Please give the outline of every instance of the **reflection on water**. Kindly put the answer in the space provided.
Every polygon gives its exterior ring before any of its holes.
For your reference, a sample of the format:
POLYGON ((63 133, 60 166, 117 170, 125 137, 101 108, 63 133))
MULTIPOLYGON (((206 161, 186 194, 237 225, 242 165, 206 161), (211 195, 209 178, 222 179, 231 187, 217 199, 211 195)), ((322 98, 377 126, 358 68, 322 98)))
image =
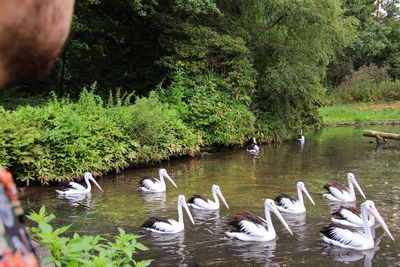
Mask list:
POLYGON ((271 241, 267 242, 248 242, 236 240, 227 240, 227 244, 231 249, 234 255, 238 256, 244 261, 253 261, 257 263, 264 263, 271 262, 275 254, 276 249, 277 245, 276 240, 271 241))
POLYGON ((85 208, 89 210, 93 208, 92 207, 91 193, 87 193, 87 194, 66 195, 58 195, 58 198, 62 200, 66 200, 72 207, 81 207, 85 208))
MULTIPOLYGON (((320 196, 325 190, 321 187, 329 181, 336 181, 347 184, 346 172, 353 172, 368 198, 374 201, 380 213, 384 218, 397 241, 400 237, 400 143, 392 142, 379 148, 367 138, 362 137, 362 128, 332 128, 307 134, 307 141, 303 145, 295 140, 276 146, 262 146, 259 155, 255 156, 241 150, 229 150, 208 155, 203 158, 175 160, 149 168, 134 169, 119 175, 101 179, 100 183, 105 192, 94 190, 91 194, 69 198, 58 198, 54 188, 28 188, 22 200, 26 210, 37 209, 43 205, 57 216, 55 223, 59 225, 73 224, 72 229, 83 234, 100 234, 110 237, 118 232, 117 228, 122 227, 128 232, 144 235, 140 240, 151 249, 137 255, 138 259, 155 259, 154 266, 337 266, 363 266, 364 262, 376 266, 400 266, 398 244, 391 241, 379 227, 376 232, 379 249, 372 254, 333 250, 322 242, 319 236, 320 229, 330 223, 330 213, 338 207, 338 203, 329 203, 320 196), (231 228, 227 224, 234 214, 248 210, 264 217, 263 199, 272 198, 282 193, 296 195, 296 184, 299 180, 304 181, 317 206, 307 204, 307 214, 300 216, 282 214, 293 232, 293 236, 288 233, 275 217, 272 218, 278 237, 273 243, 251 243, 228 240, 223 233, 231 228), (195 193, 207 193, 213 184, 219 184, 230 207, 229 211, 223 205, 219 211, 191 210, 195 221, 193 226, 184 215, 185 231, 177 235, 162 235, 141 231, 141 225, 149 216, 165 216, 177 219, 176 195, 183 194, 188 198, 195 193), (167 192, 158 194, 143 194, 136 191, 138 181, 144 176, 156 173, 160 167, 166 168, 179 188, 167 187, 167 192)), ((374 129, 389 132, 400 132, 398 127, 374 127, 374 129)), ((359 209, 362 198, 357 192, 358 201, 352 204, 359 209)))
MULTIPOLYGON (((149 232, 144 233, 149 237, 154 245, 154 249, 160 249, 161 257, 168 254, 168 257, 174 259, 176 266, 185 266, 186 257, 190 252, 186 249, 185 240, 185 233, 183 232, 172 234, 167 234, 169 235, 149 232)), ((162 264, 157 263, 157 265, 162 266, 169 266, 168 262, 162 264)))
POLYGON ((377 250, 378 249, 375 249, 364 251, 349 250, 339 248, 327 247, 325 251, 329 257, 330 258, 338 262, 345 263, 349 263, 358 261, 362 261, 363 258, 364 260, 364 267, 371 267, 372 265, 372 261, 377 250))

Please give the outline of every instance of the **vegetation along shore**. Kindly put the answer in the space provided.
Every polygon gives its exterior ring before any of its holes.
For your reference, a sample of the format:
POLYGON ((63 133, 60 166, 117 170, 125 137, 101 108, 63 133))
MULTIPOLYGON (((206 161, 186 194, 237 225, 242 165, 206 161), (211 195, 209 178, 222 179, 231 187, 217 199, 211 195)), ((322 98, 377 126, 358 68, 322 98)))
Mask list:
POLYGON ((0 164, 14 173, 19 182, 26 184, 79 179, 86 170, 99 174, 166 159, 172 156, 193 155, 203 147, 224 146, 241 146, 255 135, 261 142, 278 142, 296 134, 302 129, 345 123, 396 121, 400 96, 400 32, 399 9, 394 1, 340 1, 336 0, 299 2, 293 1, 192 1, 87 1, 76 2, 71 34, 53 69, 47 77, 39 81, 7 87, 0 92, 0 164), (387 101, 390 108, 375 108, 368 103, 379 103, 383 107, 387 101))

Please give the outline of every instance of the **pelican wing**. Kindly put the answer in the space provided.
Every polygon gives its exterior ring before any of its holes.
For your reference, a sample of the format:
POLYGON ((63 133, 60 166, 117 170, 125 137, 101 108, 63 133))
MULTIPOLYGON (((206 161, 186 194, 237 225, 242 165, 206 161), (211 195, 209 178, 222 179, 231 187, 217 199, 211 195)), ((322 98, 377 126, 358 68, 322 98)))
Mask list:
POLYGON ((328 191, 335 197, 338 199, 341 199, 350 197, 350 194, 348 188, 347 188, 343 185, 341 183, 335 182, 330 182, 323 187, 328 191))
POLYGON ((73 182, 69 182, 66 187, 65 189, 67 190, 70 189, 83 190, 87 189, 85 187, 78 183, 73 182))
POLYGON ((159 231, 166 232, 173 232, 174 230, 174 225, 172 224, 170 219, 166 217, 150 217, 149 219, 145 221, 142 225, 142 227, 147 228, 151 228, 159 231))
POLYGON ((240 227, 240 232, 242 232, 252 236, 263 237, 266 233, 266 229, 262 225, 254 223, 255 222, 244 220, 243 220, 239 222, 240 227))
POLYGON ((203 195, 193 195, 188 201, 189 204, 193 204, 201 208, 208 208, 209 206, 209 199, 203 195))
POLYGON ((329 239, 333 240, 347 246, 356 247, 362 247, 365 242, 365 237, 363 233, 357 230, 347 227, 340 225, 334 224, 332 224, 326 227, 325 227, 321 230, 321 234, 329 239))
POLYGON ((275 198, 277 205, 289 210, 295 210, 299 204, 300 204, 298 200, 289 195, 283 194, 282 194, 275 198))
POLYGON ((160 182, 159 180, 154 177, 144 177, 139 183, 140 187, 144 187, 150 190, 156 190, 156 184, 160 182))
POLYGON ((361 217, 358 213, 358 212, 354 207, 348 206, 340 206, 340 208, 331 215, 333 215, 337 217, 339 219, 345 220, 354 224, 360 225, 361 224, 362 226, 362 221, 361 217))
POLYGON ((267 232, 267 228, 263 226, 264 222, 257 216, 250 212, 243 212, 243 213, 235 215, 229 224, 236 228, 237 231, 253 236, 260 237, 264 237, 267 232))

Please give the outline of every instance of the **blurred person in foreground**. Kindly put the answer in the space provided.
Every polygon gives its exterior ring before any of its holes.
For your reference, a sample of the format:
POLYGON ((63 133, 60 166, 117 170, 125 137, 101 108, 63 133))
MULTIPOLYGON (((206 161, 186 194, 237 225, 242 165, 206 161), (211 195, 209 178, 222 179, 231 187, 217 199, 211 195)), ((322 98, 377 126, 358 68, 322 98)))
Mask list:
MULTIPOLYGON (((0 0, 0 88, 6 84, 37 79, 48 72, 61 50, 70 30, 73 10, 74 0, 0 0)), ((40 265, 33 247, 24 227, 24 216, 15 185, 10 172, 0 166, 0 267, 35 267, 40 265)))

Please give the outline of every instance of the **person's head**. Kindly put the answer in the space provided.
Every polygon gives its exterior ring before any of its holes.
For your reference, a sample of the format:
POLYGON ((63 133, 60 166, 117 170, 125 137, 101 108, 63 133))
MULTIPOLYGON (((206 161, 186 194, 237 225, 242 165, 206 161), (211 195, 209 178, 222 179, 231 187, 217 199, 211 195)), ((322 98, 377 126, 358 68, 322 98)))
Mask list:
POLYGON ((36 79, 47 73, 62 48, 70 29, 74 2, 74 0, 2 0, 0 3, 0 87, 11 82, 36 79))

